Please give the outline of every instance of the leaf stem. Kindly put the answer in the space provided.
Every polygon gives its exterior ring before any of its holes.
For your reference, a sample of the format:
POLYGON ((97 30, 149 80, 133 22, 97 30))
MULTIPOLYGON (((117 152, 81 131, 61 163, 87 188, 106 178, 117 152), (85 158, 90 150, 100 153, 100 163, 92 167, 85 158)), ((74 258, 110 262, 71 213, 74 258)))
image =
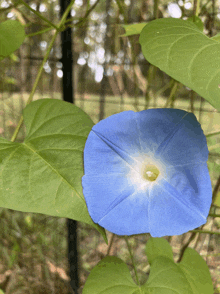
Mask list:
MULTIPOLYGON (((49 46, 43 60, 38 72, 37 76, 35 81, 31 92, 26 104, 26 106, 32 101, 33 97, 40 79, 41 75, 43 71, 44 64, 45 64, 49 56, 51 50, 53 46, 57 36, 59 34, 60 30, 65 22, 66 18, 67 17, 70 10, 75 1, 76 0, 72 0, 65 11, 58 25, 55 33, 53 36, 49 46)), ((23 122, 23 117, 22 115, 15 130, 11 139, 11 142, 14 142, 16 138, 21 126, 23 122)), ((22 1, 24 0, 19 0, 22 1)))
POLYGON ((220 135, 220 131, 218 131, 216 132, 207 134, 206 137, 206 138, 217 135, 220 135))
POLYGON ((210 146, 208 146, 209 151, 216 150, 214 149, 220 148, 220 143, 217 143, 217 144, 210 146))
POLYGON ((207 230, 201 230, 197 229, 199 230, 191 230, 188 232, 202 233, 211 234, 215 234, 220 235, 220 232, 216 232, 207 230))
POLYGON ((106 255, 107 257, 110 253, 110 251, 112 247, 113 242, 115 235, 116 234, 112 233, 109 244, 107 250, 107 254, 106 255))
POLYGON ((37 32, 26 35, 27 37, 31 37, 41 34, 45 33, 53 29, 54 28, 49 27, 42 30, 38 31, 37 32))
POLYGON ((125 237, 125 239, 128 249, 131 259, 133 265, 136 278, 137 283, 140 287, 140 283, 137 273, 137 271, 133 256, 131 249, 131 247, 128 241, 128 237, 127 236, 123 236, 125 237))
POLYGON ((214 214, 210 213, 209 216, 214 217, 220 217, 220 214, 214 214))
POLYGON ((33 9, 26 3, 24 2, 26 1, 20 0, 20 4, 21 3, 36 15, 41 19, 46 22, 51 26, 54 27, 57 31, 58 29, 58 27, 54 24, 48 20, 48 19, 43 16, 37 11, 33 9))

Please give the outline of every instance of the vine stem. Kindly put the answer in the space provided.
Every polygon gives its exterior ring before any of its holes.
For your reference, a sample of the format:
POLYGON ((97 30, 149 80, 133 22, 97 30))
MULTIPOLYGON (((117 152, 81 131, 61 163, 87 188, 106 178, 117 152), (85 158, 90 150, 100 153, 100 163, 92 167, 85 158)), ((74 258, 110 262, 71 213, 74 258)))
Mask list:
POLYGON ((195 10, 195 15, 198 16, 200 11, 200 0, 197 0, 196 11, 195 10))
POLYGON ((107 253, 106 255, 107 257, 110 253, 110 252, 113 242, 115 236, 116 235, 112 233, 109 244, 107 249, 107 253))
POLYGON ((26 3, 24 2, 26 1, 20 0, 18 1, 21 3, 36 15, 44 21, 48 23, 49 25, 53 27, 57 30, 58 30, 58 27, 47 19, 48 18, 43 17, 40 13, 33 9, 26 3))
POLYGON ((213 214, 211 213, 207 216, 214 217, 220 217, 220 214, 213 214))
POLYGON ((220 143, 218 143, 212 146, 210 146, 208 147, 209 151, 216 150, 214 149, 220 148, 220 143))
MULTIPOLYGON (((49 46, 43 60, 38 72, 36 79, 33 86, 32 90, 26 104, 26 107, 32 100, 38 84, 43 71, 44 64, 45 64, 49 56, 51 50, 53 46, 57 36, 62 29, 69 12, 70 11, 73 4, 74 4, 75 0, 72 0, 65 11, 58 25, 55 33, 53 36, 49 46)), ((23 122, 23 117, 22 115, 15 130, 12 136, 11 141, 12 142, 14 142, 16 138, 21 126, 23 122)), ((42 18, 41 14, 39 17, 42 18)))
POLYGON ((220 232, 216 232, 207 230, 201 230, 197 229, 199 230, 195 229, 197 230, 191 230, 188 232, 193 232, 198 233, 196 232, 200 233, 213 234, 215 234, 220 235, 220 232))
POLYGON ((132 264, 133 265, 136 278, 137 283, 140 287, 140 283, 137 273, 137 271, 133 256, 131 249, 131 247, 128 241, 128 237, 126 236, 124 237, 128 248, 129 253, 131 258, 132 264))

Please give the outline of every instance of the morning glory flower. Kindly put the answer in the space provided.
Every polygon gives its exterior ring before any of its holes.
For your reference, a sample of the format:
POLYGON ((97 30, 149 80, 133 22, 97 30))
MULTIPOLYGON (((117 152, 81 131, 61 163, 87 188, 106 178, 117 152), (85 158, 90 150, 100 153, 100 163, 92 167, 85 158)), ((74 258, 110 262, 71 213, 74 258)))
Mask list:
POLYGON ((111 116, 94 125, 87 139, 84 150, 84 175, 82 179, 83 192, 89 213, 93 221, 109 231, 119 235, 129 235, 145 233, 149 233, 154 237, 179 235, 196 228, 206 223, 212 200, 212 188, 207 164, 208 152, 206 138, 194 114, 178 109, 149 109, 138 112, 126 111, 111 116))

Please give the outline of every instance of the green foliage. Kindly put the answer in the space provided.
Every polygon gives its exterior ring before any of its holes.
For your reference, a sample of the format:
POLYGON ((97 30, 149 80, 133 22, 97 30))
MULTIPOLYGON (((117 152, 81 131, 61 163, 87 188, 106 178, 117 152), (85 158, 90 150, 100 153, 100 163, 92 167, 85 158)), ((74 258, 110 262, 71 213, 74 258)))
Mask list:
POLYGON ((138 287, 134 282, 130 274, 129 270, 127 266, 120 258, 113 256, 107 256, 99 262, 97 266, 92 270, 88 278, 83 290, 83 294, 102 294, 100 293, 109 294, 115 293, 120 294, 131 294, 135 293, 138 287))
MULTIPOLYGON (((23 143, 12 142, 0 137, 0 207, 26 212, 40 213, 53 216, 71 218, 91 225, 97 229, 107 241, 104 229, 94 223, 90 218, 83 195, 81 181, 83 173, 83 151, 86 139, 93 125, 92 121, 88 115, 74 105, 58 100, 42 99, 29 104, 24 111, 24 120, 26 127, 27 135, 23 143)), ((203 34, 203 23, 199 18, 194 16, 186 21, 178 19, 158 19, 149 23, 143 23, 123 26, 126 32, 123 36, 140 34, 140 41, 145 58, 151 63, 158 67, 176 80, 191 88, 203 97, 216 108, 220 109, 220 64, 219 60, 220 52, 219 35, 209 38, 203 34)), ((91 272, 83 290, 83 294, 142 294, 177 294, 213 294, 212 280, 207 265, 201 256, 193 249, 187 248, 180 263, 176 264, 173 259, 172 250, 168 242, 162 238, 151 238, 146 247, 146 253, 151 269, 147 282, 143 285, 136 285, 131 276, 128 267, 121 259, 111 256, 104 258, 91 272)), ((20 47, 26 37, 24 27, 17 21, 9 20, 0 24, 0 60, 9 55, 13 61, 15 57, 12 53, 20 47)), ((36 89, 41 72, 56 38, 54 34, 38 74, 29 101, 30 102, 36 89)), ((14 241, 9 266, 13 266, 21 249, 20 245, 14 241)), ((69 10, 56 29, 56 35, 64 24, 69 10)), ((33 223, 31 218, 27 217, 25 221, 28 227, 32 228, 33 223)), ((49 244, 43 235, 38 234, 42 243, 49 244)), ((8 79, 7 83, 14 83, 14 79, 8 79)), ((220 206, 218 197, 215 204, 220 206)), ((4 292, 0 289, 0 294, 4 292)))
POLYGON ((139 41, 142 47, 142 51, 146 59, 152 64, 156 66, 176 80, 182 83, 196 92, 204 98, 216 108, 220 110, 220 64, 219 60, 220 52, 220 46, 219 42, 205 36, 195 24, 189 21, 185 21, 180 19, 157 19, 145 26, 141 32, 139 41))
POLYGON ((151 264, 156 257, 159 256, 163 256, 168 258, 172 260, 173 262, 173 255, 171 246, 169 244, 165 239, 161 238, 153 238, 147 243, 146 250, 146 256, 147 254, 149 264, 151 264))
POLYGON ((0 137, 0 207, 12 209, 25 212, 30 212, 41 213, 53 216, 65 217, 84 222, 93 226, 106 238, 104 229, 93 223, 88 213, 82 191, 81 180, 83 173, 83 151, 86 139, 93 125, 93 123, 89 116, 76 106, 59 100, 43 99, 31 103, 24 109, 24 119, 27 131, 27 135, 23 143, 12 142, 0 137))
MULTIPOLYGON (((142 22, 144 23, 139 23, 126 25, 122 25, 122 26, 125 30, 125 34, 119 36, 122 37, 129 36, 133 35, 140 34, 143 28, 149 23, 146 22, 142 22)), ((196 16, 190 17, 186 20, 192 22, 198 27, 200 31, 203 31, 204 27, 203 23, 199 17, 196 16)))
POLYGON ((181 263, 177 264, 171 259, 170 252, 171 249, 169 243, 165 239, 161 238, 151 238, 148 242, 146 246, 146 251, 148 259, 151 261, 151 270, 149 278, 147 282, 143 287, 146 291, 150 288, 155 288, 155 291, 145 293, 161 293, 198 294, 213 294, 213 289, 212 282, 208 267, 203 259, 195 250, 191 248, 187 248, 184 253, 181 263), (167 244, 165 247, 165 242, 167 244))
POLYGON ((101 260, 91 272, 83 290, 83 294, 99 294, 103 293, 108 294, 114 293, 121 294, 136 294, 140 293, 147 294, 213 294, 213 289, 212 282, 208 267, 202 257, 192 248, 186 248, 182 261, 178 264, 174 263, 171 253, 172 250, 168 242, 162 238, 151 238, 146 245, 146 254, 151 265, 151 269, 149 277, 146 283, 141 286, 136 285, 132 279, 125 263, 121 259, 112 256, 108 256, 101 260))
POLYGON ((129 36, 137 34, 140 34, 142 30, 148 23, 142 22, 144 23, 140 23, 129 25, 122 25, 126 32, 126 33, 120 36, 121 37, 129 36))
POLYGON ((190 17, 186 20, 189 21, 190 21, 194 23, 200 30, 201 31, 203 32, 204 26, 202 21, 199 17, 195 16, 191 16, 193 17, 190 17))
POLYGON ((20 46, 23 42, 26 36, 25 35, 24 27, 20 24, 20 22, 13 20, 7 20, 7 21, 0 23, 0 45, 1 43, 0 50, 0 60, 4 59, 7 55, 8 56, 20 47, 20 46))
POLYGON ((210 39, 220 42, 220 33, 217 34, 210 39))

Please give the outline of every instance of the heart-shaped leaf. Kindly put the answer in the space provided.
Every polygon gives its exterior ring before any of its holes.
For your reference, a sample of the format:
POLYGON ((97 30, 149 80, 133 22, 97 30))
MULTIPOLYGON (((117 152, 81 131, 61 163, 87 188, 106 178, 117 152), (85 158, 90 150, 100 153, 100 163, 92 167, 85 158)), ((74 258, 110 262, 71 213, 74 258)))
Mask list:
MULTIPOLYGON (((135 284, 130 274, 129 270, 127 266, 120 258, 112 256, 107 256, 99 262, 95 268, 91 271, 83 290, 83 294, 111 294, 115 293, 120 294, 133 294, 137 291, 139 287, 135 284)), ((137 293, 142 293, 141 291, 137 293)))
POLYGON ((93 125, 93 123, 89 116, 76 106, 69 103, 57 100, 46 99, 42 99, 31 103, 24 109, 24 120, 26 127, 27 135, 23 143, 12 142, 0 137, 0 207, 12 209, 25 212, 30 212, 41 213, 53 216, 64 217, 87 223, 93 226, 106 238, 104 229, 93 223, 89 215, 82 191, 81 179, 83 175, 83 150, 88 135, 93 125))
POLYGON ((20 23, 20 22, 13 20, 8 20, 6 21, 1 23, 0 26, 0 60, 1 60, 12 53, 20 47, 24 40, 26 36, 25 37, 25 32, 24 28, 20 23))
POLYGON ((148 242, 146 248, 146 256, 147 254, 149 264, 151 264, 156 257, 161 256, 167 257, 173 261, 173 256, 172 249, 169 243, 163 238, 151 238, 148 242))
MULTIPOLYGON (((211 276, 208 267, 206 263, 203 259, 195 250, 191 248, 187 248, 184 253, 183 257, 180 263, 175 263, 170 257, 170 253, 171 247, 166 239, 160 238, 151 238, 148 242, 146 246, 146 251, 148 259, 150 259, 151 263, 151 267, 149 279, 148 279, 146 284, 141 287, 147 291, 154 288, 157 289, 155 293, 166 293, 172 294, 176 293, 183 294, 213 294, 213 288, 211 276), (164 245, 164 243, 168 243, 165 247, 165 253, 161 250, 164 245)), ((154 293, 152 292, 145 292, 148 293, 154 293)))
POLYGON ((192 22, 179 19, 166 19, 158 19, 151 22, 142 29, 139 41, 142 47, 142 51, 146 59, 152 64, 156 66, 176 80, 182 83, 196 92, 204 98, 217 109, 220 110, 220 46, 219 42, 204 35, 198 27, 192 22))
POLYGON ((127 266, 121 259, 111 256, 106 257, 100 261, 97 265, 91 272, 87 280, 83 290, 83 294, 110 294, 114 293, 121 294, 177 294, 213 294, 213 289, 212 282, 208 267, 202 257, 192 248, 187 248, 183 256, 182 261, 178 264, 174 262, 171 253, 172 249, 168 242, 162 238, 151 238, 148 242, 146 246, 147 257, 150 262, 151 268, 149 277, 146 283, 141 286, 136 285, 132 279, 127 266))

